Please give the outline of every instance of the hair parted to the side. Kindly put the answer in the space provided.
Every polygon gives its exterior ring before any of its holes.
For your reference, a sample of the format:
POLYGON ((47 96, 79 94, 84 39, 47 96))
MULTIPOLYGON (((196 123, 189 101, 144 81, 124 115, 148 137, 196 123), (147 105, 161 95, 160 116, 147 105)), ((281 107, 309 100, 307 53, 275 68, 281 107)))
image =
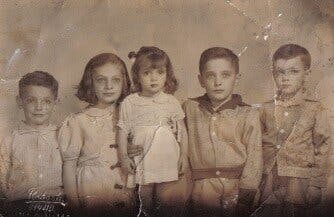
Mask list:
POLYGON ((279 59, 283 59, 285 60, 293 58, 300 56, 302 61, 303 61, 306 70, 310 69, 311 65, 311 56, 307 49, 299 45, 295 44, 285 44, 278 48, 274 54, 272 60, 273 60, 273 64, 279 59))
POLYGON ((94 89, 93 80, 93 74, 95 69, 108 63, 113 64, 118 64, 122 69, 123 78, 122 91, 120 98, 116 101, 121 102, 129 93, 130 85, 130 81, 126 66, 123 60, 120 59, 117 55, 110 53, 102 53, 97 55, 90 59, 86 66, 81 80, 78 86, 78 89, 76 95, 80 100, 87 102, 93 105, 97 103, 98 100, 94 89))
POLYGON ((201 74, 205 70, 205 66, 207 62, 213 59, 226 59, 230 61, 236 72, 237 73, 239 73, 239 59, 237 55, 232 51, 229 49, 222 47, 211 47, 202 52, 199 63, 199 70, 201 74))
POLYGON ((35 72, 28 73, 23 76, 22 77, 19 81, 19 98, 23 98, 25 92, 25 88, 30 85, 37 86, 41 86, 50 89, 55 99, 57 99, 58 95, 58 83, 56 79, 50 74, 48 72, 40 71, 33 71, 35 72))
POLYGON ((175 77, 172 65, 170 59, 166 53, 166 52, 156 47, 150 46, 144 46, 139 49, 138 53, 131 51, 128 56, 130 59, 135 58, 135 60, 132 66, 131 71, 132 78, 134 87, 133 92, 141 92, 141 85, 139 81, 139 75, 141 63, 144 61, 149 61, 152 68, 166 67, 166 81, 164 89, 164 92, 172 94, 176 91, 178 87, 178 83, 175 77))

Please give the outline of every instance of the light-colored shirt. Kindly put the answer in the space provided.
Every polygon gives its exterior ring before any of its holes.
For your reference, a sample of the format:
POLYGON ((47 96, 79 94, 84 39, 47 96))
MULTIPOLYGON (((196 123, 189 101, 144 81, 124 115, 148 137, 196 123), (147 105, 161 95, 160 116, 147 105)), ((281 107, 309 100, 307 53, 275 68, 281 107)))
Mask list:
POLYGON ((62 164, 60 152, 57 140, 57 127, 52 125, 37 129, 22 123, 19 127, 11 132, 11 134, 4 138, 1 144, 0 150, 1 174, 1 186, 4 193, 9 200, 28 199, 32 199, 39 196, 57 196, 63 194, 62 181, 62 164))

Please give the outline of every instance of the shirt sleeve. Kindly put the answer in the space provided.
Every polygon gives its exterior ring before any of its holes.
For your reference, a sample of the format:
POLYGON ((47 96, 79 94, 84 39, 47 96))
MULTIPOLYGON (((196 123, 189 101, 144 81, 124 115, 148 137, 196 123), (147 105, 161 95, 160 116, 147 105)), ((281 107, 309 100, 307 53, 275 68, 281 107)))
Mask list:
MULTIPOLYGON (((247 148, 247 157, 240 182, 240 188, 242 189, 257 190, 259 186, 262 177, 263 167, 262 144, 262 137, 260 119, 258 110, 251 108, 249 113, 246 118, 242 140, 247 148)), ((254 195, 255 197, 255 192, 254 195)))
POLYGON ((329 157, 330 147, 332 146, 330 136, 330 129, 328 121, 327 114, 326 110, 320 105, 316 112, 315 123, 313 131, 313 141, 315 152, 314 150, 315 156, 315 163, 312 168, 312 172, 310 181, 310 185, 320 187, 326 187, 327 181, 327 170, 329 162, 329 157))
POLYGON ((79 122, 78 123, 78 118, 73 115, 69 115, 65 120, 59 130, 58 139, 62 156, 63 160, 63 161, 67 161, 76 160, 79 158, 81 149, 83 144, 83 137, 79 122))
POLYGON ((185 118, 185 114, 179 101, 173 96, 172 95, 171 105, 173 108, 174 113, 176 120, 181 120, 185 118))
POLYGON ((1 143, 0 150, 0 185, 1 183, 0 195, 4 195, 6 194, 8 185, 7 184, 8 180, 7 179, 10 167, 11 161, 11 155, 12 139, 13 141, 12 135, 4 138, 1 143))
POLYGON ((126 132, 129 133, 132 127, 132 119, 131 121, 132 108, 131 103, 127 98, 121 103, 119 113, 119 118, 117 126, 119 127, 126 132))

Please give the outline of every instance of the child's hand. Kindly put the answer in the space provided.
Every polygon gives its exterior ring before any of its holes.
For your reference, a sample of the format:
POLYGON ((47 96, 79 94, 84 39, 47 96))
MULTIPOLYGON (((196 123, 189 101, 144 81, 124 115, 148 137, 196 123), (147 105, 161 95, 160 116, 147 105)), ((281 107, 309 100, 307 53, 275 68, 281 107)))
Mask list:
POLYGON ((74 197, 76 198, 66 198, 68 199, 67 206, 70 208, 68 209, 75 210, 79 210, 80 208, 80 203, 78 197, 74 197))
POLYGON ((129 158, 133 158, 133 157, 141 155, 143 151, 143 148, 141 146, 135 145, 129 145, 127 149, 127 151, 129 158))
POLYGON ((134 162, 128 157, 124 157, 121 162, 121 170, 122 170, 124 174, 128 175, 129 174, 135 174, 135 167, 136 167, 134 162))
POLYGON ((189 166, 188 162, 188 158, 185 156, 181 156, 178 162, 178 167, 179 175, 181 176, 185 174, 189 166))
POLYGON ((306 199, 308 204, 312 206, 313 204, 313 206, 321 202, 322 192, 321 193, 321 188, 313 186, 309 186, 307 190, 306 199))
POLYGON ((169 126, 172 132, 175 136, 176 138, 177 136, 178 131, 177 126, 177 120, 175 116, 172 116, 168 121, 167 123, 169 126))

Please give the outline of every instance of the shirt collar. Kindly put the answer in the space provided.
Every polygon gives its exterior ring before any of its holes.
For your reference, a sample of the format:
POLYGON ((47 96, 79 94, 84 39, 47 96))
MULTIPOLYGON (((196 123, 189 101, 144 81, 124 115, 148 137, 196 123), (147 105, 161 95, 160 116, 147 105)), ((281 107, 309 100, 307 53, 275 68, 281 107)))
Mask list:
POLYGON ((305 95, 303 91, 298 91, 293 97, 286 99, 283 97, 282 96, 282 95, 279 91, 274 97, 275 105, 286 107, 299 105, 303 103, 304 101, 305 95))
POLYGON ((90 107, 87 107, 84 111, 84 113, 88 115, 88 116, 97 117, 102 117, 104 116, 113 114, 113 113, 115 109, 115 105, 110 105, 112 106, 109 106, 103 109, 89 106, 90 107))
POLYGON ((37 128, 27 124, 26 123, 25 121, 21 121, 21 122, 18 127, 18 129, 19 133, 23 134, 30 133, 46 133, 50 132, 55 131, 57 130, 57 126, 50 124, 45 126, 39 127, 37 128))
POLYGON ((204 94, 204 95, 197 98, 197 100, 199 103, 199 105, 207 110, 211 113, 219 112, 228 109, 235 109, 239 106, 248 106, 247 104, 242 101, 242 97, 238 94, 232 94, 231 99, 227 101, 221 105, 216 109, 215 110, 207 94, 204 94))
POLYGON ((138 105, 149 105, 153 102, 154 103, 164 104, 169 102, 170 100, 170 99, 167 94, 162 91, 150 97, 140 96, 139 93, 134 93, 134 97, 132 101, 133 104, 138 105))

